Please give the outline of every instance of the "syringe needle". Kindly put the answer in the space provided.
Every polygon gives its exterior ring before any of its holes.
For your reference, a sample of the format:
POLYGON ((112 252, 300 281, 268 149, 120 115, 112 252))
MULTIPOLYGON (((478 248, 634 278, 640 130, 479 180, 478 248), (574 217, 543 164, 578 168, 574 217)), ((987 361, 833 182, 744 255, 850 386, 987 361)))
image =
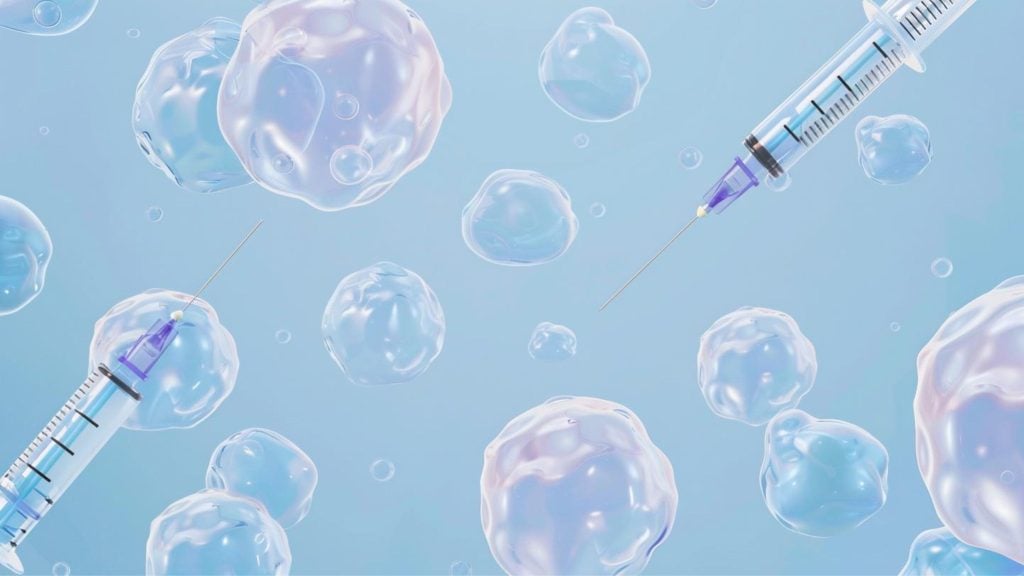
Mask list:
POLYGON ((191 299, 181 311, 182 315, 191 306, 234 257, 255 233, 264 222, 261 218, 235 248, 225 259, 194 294, 191 299))
POLYGON ((697 210, 697 215, 681 228, 677 232, 656 254, 652 257, 623 285, 600 306, 599 311, 602 311, 624 291, 658 258, 684 233, 698 220, 707 214, 706 208, 703 206, 697 210))

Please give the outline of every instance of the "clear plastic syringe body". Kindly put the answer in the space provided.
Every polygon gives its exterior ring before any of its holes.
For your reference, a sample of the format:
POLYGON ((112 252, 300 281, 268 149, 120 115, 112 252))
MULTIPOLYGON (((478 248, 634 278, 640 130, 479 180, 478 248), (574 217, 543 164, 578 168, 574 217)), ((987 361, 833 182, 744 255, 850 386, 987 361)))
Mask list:
POLYGON ((26 537, 133 412, 141 399, 138 387, 146 378, 149 371, 177 335, 178 321, 174 319, 159 321, 110 367, 100 364, 64 404, 0 479, 0 564, 19 574, 23 572, 23 566, 16 552, 17 547, 26 537))
POLYGON ((919 72, 925 71, 921 53, 977 0, 889 0, 880 7, 867 0, 863 3, 869 22, 827 62, 750 133, 744 141, 746 154, 736 158, 724 175, 706 194, 699 214, 722 211, 740 196, 770 177, 776 178, 789 171, 815 146, 900 68, 907 66, 919 72))

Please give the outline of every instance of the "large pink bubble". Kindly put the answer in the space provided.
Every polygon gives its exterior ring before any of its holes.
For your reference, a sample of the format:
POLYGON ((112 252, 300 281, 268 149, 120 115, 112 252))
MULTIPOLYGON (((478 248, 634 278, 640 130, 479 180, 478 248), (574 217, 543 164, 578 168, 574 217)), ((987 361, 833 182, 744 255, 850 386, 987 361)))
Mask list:
POLYGON ((1024 334, 1024 275, 1007 280, 951 315, 918 356, 918 388, 914 403, 918 464, 938 515, 954 535, 965 543, 997 552, 1018 562, 1024 562, 1024 334))

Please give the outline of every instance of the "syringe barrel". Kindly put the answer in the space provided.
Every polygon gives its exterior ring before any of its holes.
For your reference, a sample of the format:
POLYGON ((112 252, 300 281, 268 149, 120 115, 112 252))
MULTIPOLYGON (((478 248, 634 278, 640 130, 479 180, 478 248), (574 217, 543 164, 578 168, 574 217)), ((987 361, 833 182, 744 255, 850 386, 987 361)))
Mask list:
POLYGON ((865 0, 865 11, 869 19, 878 21, 890 28, 891 32, 904 47, 908 57, 908 66, 922 72, 925 66, 920 54, 972 5, 977 0, 888 0, 879 8, 869 0, 865 0))

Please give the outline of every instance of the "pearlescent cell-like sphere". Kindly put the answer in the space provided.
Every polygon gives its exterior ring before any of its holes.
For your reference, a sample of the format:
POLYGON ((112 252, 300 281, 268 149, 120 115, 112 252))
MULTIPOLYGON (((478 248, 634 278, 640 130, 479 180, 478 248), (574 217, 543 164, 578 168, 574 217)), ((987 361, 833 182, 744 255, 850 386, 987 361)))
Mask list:
POLYGON ((913 540, 907 562, 898 575, 901 576, 1024 576, 1024 566, 1003 556, 987 550, 967 545, 955 538, 946 527, 924 531, 913 540))
POLYGON ((571 358, 575 355, 577 346, 577 336, 569 327, 548 322, 542 322, 535 327, 528 345, 528 352, 532 358, 544 361, 559 361, 571 358))
POLYGON ((476 254, 487 261, 508 266, 526 266, 540 264, 554 260, 566 252, 576 238, 578 227, 578 219, 572 208, 571 199, 566 191, 555 181, 541 174, 527 170, 503 169, 491 174, 463 210, 462 219, 462 232, 465 243, 476 254))
POLYGON ((698 382, 708 406, 719 416, 753 425, 764 424, 780 411, 796 406, 813 385, 816 376, 817 364, 814 346, 803 334, 794 320, 784 313, 766 308, 743 307, 720 318, 701 336, 698 357, 698 382))
MULTIPOLYGON (((174 341, 149 373, 148 378, 138 387, 143 399, 123 426, 138 430, 157 430, 193 427, 212 414, 231 393, 235 384, 239 367, 238 354, 233 336, 221 323, 215 310, 203 299, 196 299, 184 314, 174 341)), ((127 299, 117 304, 96 322, 90 348, 90 372, 101 363, 115 367, 118 358, 158 321, 166 321, 172 312, 182 310, 191 299, 190 295, 172 291, 153 289, 127 299)))
POLYGON ((317 466, 308 455, 287 438, 271 430, 259 428, 250 428, 234 434, 222 442, 213 452, 206 474, 206 488, 223 490, 257 499, 284 528, 290 528, 302 520, 309 512, 318 480, 317 466))
POLYGON ((47 36, 56 36, 71 32, 79 28, 91 17, 97 6, 99 0, 1 0, 0 5, 0 27, 11 29, 30 35, 47 36))
POLYGON ((26 206, 15 200, 4 196, 0 196, 0 316, 12 314, 23 308, 37 296, 44 287, 47 268, 54 249, 48 232, 37 216, 26 206))
POLYGON ((132 122, 137 141, 147 159, 180 187, 197 192, 217 191, 250 183, 251 179, 222 135, 217 121, 217 98, 226 67, 239 42, 240 28, 238 24, 225 18, 214 18, 199 27, 160 46, 154 53, 137 87, 133 109, 132 122))
POLYGON ((481 514, 484 533, 496 562, 509 574, 638 574, 644 569, 656 547, 668 537, 674 522, 678 498, 671 463, 652 441, 639 418, 624 406, 606 400, 584 397, 556 397, 515 417, 485 449, 481 486, 481 514))
POLYGON ((189 576, 200 574, 266 576, 288 576, 291 563, 291 552, 285 531, 268 513, 259 502, 248 497, 217 490, 204 490, 174 502, 152 521, 146 546, 146 576, 182 575, 189 576))
POLYGON ((256 6, 246 17, 238 50, 227 69, 219 98, 219 119, 223 134, 253 178, 272 192, 299 199, 320 210, 334 211, 367 204, 384 195, 403 175, 423 162, 430 152, 451 103, 451 89, 435 42, 421 18, 399 0, 277 0, 256 6))
POLYGON ((541 53, 539 68, 540 81, 546 94, 558 107, 571 116, 584 121, 599 122, 613 121, 633 111, 639 104, 643 92, 651 76, 650 64, 642 46, 630 33, 616 25, 608 11, 594 7, 586 7, 572 13, 561 25, 541 53))
POLYGON ((445 318, 440 303, 429 285, 416 273, 390 262, 382 262, 348 275, 338 284, 325 309, 321 327, 325 344, 330 355, 350 380, 362 385, 384 385, 410 381, 426 371, 442 350, 445 333, 445 318))
POLYGON ((986 548, 1024 564, 1024 441, 1024 332, 1024 275, 1010 278, 951 314, 917 356, 918 382, 914 405, 918 466, 939 518, 958 539, 969 545, 986 548))
POLYGON ((862 524, 883 507, 887 496, 888 453, 883 445, 866 431, 850 423, 837 420, 819 420, 800 410, 792 409, 780 413, 769 422, 765 435, 765 451, 761 469, 761 488, 767 508, 784 527, 807 536, 830 537, 850 530, 862 524))
POLYGON ((907 115, 893 115, 888 117, 867 116, 858 123, 855 131, 860 163, 866 175, 877 182, 884 184, 901 184, 909 181, 924 171, 932 159, 932 148, 930 134, 926 126, 918 118, 907 115))

